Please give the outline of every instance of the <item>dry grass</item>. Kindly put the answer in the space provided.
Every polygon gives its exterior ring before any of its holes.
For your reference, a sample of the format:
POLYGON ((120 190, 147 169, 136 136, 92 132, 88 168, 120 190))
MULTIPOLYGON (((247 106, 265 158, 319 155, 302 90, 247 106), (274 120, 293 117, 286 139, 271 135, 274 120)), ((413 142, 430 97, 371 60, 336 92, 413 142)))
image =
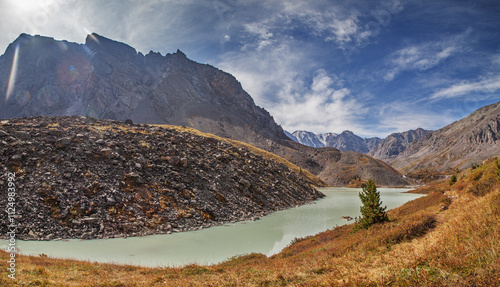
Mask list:
MULTIPOLYGON (((491 160, 481 166, 458 174, 458 181, 450 186, 449 181, 433 184, 434 192, 427 190, 429 194, 388 212, 390 222, 352 233, 353 225, 342 226, 311 237, 300 239, 277 255, 269 258, 261 254, 252 254, 231 259, 221 264, 210 266, 189 265, 183 268, 150 268, 92 263, 23 256, 19 258, 19 274, 15 285, 22 286, 500 286, 500 185, 498 177, 498 166, 491 160)), ((4 270, 5 276, 0 277, 0 286, 13 286, 4 270)), ((5 262, 8 254, 1 252, 0 261, 5 262)))

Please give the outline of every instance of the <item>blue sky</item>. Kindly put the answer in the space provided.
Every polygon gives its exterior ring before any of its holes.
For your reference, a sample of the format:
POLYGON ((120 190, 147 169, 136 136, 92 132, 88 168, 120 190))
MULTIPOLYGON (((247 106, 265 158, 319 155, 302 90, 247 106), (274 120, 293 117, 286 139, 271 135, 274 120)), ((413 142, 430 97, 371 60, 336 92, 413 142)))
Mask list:
POLYGON ((222 0, 148 1, 0 0, 0 52, 21 33, 36 34, 82 43, 88 33, 95 32, 106 37, 127 43, 145 54, 151 50, 167 54, 180 49, 195 61, 211 64, 234 75, 259 106, 268 110, 285 129, 292 132, 301 129, 317 132, 341 132, 349 129, 359 135, 384 137, 388 134, 417 128, 438 129, 467 115, 479 107, 500 101, 500 1, 454 1, 392 0, 383 1, 363 0, 319 1, 279 0, 222 0))

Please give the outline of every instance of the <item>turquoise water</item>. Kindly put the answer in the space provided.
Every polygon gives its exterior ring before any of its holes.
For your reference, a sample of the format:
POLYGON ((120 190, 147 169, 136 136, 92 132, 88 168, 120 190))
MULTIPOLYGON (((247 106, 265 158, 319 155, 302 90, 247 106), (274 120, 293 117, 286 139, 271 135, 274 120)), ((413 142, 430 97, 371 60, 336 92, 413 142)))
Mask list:
MULTIPOLYGON (((322 188, 321 190, 327 197, 310 204, 277 212, 255 221, 248 221, 214 227, 197 231, 159 235, 113 239, 50 241, 16 241, 21 254, 34 255, 45 254, 50 257, 67 258, 100 262, 109 262, 147 266, 180 266, 193 263, 204 264, 218 263, 234 256, 256 252, 265 254, 269 256, 279 252, 295 238, 316 234, 336 226, 354 222, 341 219, 342 216, 359 217, 359 208, 361 204, 358 194, 361 189, 343 188, 322 188)), ((391 209, 423 195, 404 193, 405 189, 397 189, 379 188, 383 205, 391 209)), ((1 241, 5 248, 5 241, 1 241)))

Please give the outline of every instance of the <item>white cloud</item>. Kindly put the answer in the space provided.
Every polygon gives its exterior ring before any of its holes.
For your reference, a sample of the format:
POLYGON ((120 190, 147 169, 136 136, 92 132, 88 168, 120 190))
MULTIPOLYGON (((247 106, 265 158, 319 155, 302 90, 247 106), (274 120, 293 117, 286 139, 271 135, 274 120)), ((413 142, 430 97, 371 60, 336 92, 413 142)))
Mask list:
MULTIPOLYGON (((359 19, 368 16, 354 8, 347 9, 345 4, 340 3, 336 4, 332 3, 325 4, 320 2, 314 3, 303 1, 276 1, 276 5, 272 7, 273 11, 262 18, 250 23, 244 24, 245 31, 257 37, 259 41, 270 40, 277 34, 291 34, 296 27, 306 31, 309 35, 313 35, 326 42, 332 42, 342 49, 351 49, 366 45, 370 38, 379 32, 380 26, 372 16, 372 22, 359 19), (371 24, 378 25, 375 30, 371 24)), ((382 10, 388 13, 387 10, 381 8, 377 11, 382 10)))
POLYGON ((495 64, 500 65, 500 54, 495 54, 497 55, 493 55, 492 58, 492 62, 495 64))
POLYGON ((330 75, 324 70, 321 69, 316 71, 312 82, 309 86, 305 85, 300 88, 301 92, 295 91, 288 94, 282 94, 281 102, 270 108, 277 121, 286 129, 291 131, 298 130, 306 130, 316 132, 334 132, 339 133, 347 129, 358 131, 365 128, 359 126, 356 121, 366 109, 352 97, 349 89, 342 87, 338 87, 338 82, 335 75, 330 75))
POLYGON ((386 65, 390 67, 385 72, 384 79, 387 81, 391 81, 400 74, 407 71, 425 71, 437 66, 450 57, 463 51, 462 48, 468 36, 473 31, 469 29, 463 33, 440 41, 424 43, 422 44, 409 46, 392 53, 388 58, 386 65))
POLYGON ((365 132, 365 128, 357 123, 362 113, 366 111, 365 107, 354 99, 349 89, 345 88, 337 76, 333 75, 322 69, 315 68, 304 53, 298 48, 294 48, 291 43, 281 43, 264 48, 264 51, 253 50, 243 53, 229 53, 216 65, 231 73, 241 82, 243 87, 254 99, 257 104, 264 107, 272 114, 276 121, 289 131, 306 130, 316 132, 335 132, 339 133, 347 129, 353 130, 357 132, 365 132), (314 74, 312 79, 307 75, 314 74))
POLYGON ((475 93, 493 93, 500 89, 500 75, 494 77, 474 82, 469 82, 467 81, 455 84, 447 88, 442 89, 434 93, 430 98, 432 100, 436 100, 456 98, 464 96, 469 96, 475 93))

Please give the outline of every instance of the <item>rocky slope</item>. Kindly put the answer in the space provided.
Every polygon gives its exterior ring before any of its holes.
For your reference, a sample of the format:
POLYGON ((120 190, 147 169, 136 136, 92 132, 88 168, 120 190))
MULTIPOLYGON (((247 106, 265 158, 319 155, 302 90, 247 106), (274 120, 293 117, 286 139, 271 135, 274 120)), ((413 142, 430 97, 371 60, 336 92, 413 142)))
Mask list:
POLYGON ((399 172, 384 162, 364 154, 350 151, 342 152, 337 149, 331 147, 323 148, 315 148, 307 146, 294 142, 289 142, 283 145, 275 144, 271 145, 269 149, 272 153, 279 155, 296 164, 304 167, 319 177, 328 184, 334 186, 344 186, 349 185, 354 181, 373 179, 378 186, 391 186, 395 187, 413 185, 413 181, 407 179, 399 172))
POLYGON ((326 182, 333 186, 358 186, 362 184, 362 180, 375 178, 377 181, 379 186, 386 186, 393 187, 404 186, 412 183, 397 171, 386 163, 363 154, 350 151, 342 152, 339 157, 333 157, 328 160, 326 167, 317 175, 321 178, 325 178, 330 179, 326 182))
POLYGON ((367 154, 378 159, 387 160, 395 158, 405 150, 407 146, 411 144, 414 141, 424 137, 432 132, 421 128, 404 132, 400 133, 394 133, 388 136, 372 148, 367 154))
POLYGON ((287 134, 291 139, 299 143, 309 146, 318 148, 325 147, 333 147, 342 151, 353 151, 361 153, 367 153, 382 140, 376 137, 370 138, 362 138, 349 131, 345 131, 340 134, 330 133, 318 134, 302 130, 287 134))
POLYGON ((412 142, 403 152, 389 163, 399 170, 407 173, 423 169, 433 169, 439 171, 444 171, 451 168, 457 168, 461 169, 469 167, 474 164, 478 164, 486 159, 500 154, 500 102, 482 108, 461 120, 455 122, 443 128, 428 134, 424 137, 412 142))
MULTIPOLYGON (((17 239, 96 238, 134 236, 192 230, 228 222, 256 218, 271 212, 305 203, 321 197, 320 193, 284 165, 255 154, 244 148, 231 145, 227 141, 164 128, 156 126, 125 124, 115 121, 73 116, 75 117, 42 117, 4 120, 0 122, 0 184, 2 192, 6 192, 8 171, 15 171, 17 227, 17 239)), ((0 219, 0 234, 7 234, 8 217, 3 215, 0 219)), ((0 197, 0 206, 7 206, 7 195, 0 197)))
MULTIPOLYGON (((202 131, 246 142, 285 158, 317 175, 330 164, 322 159, 329 156, 320 154, 324 151, 303 146, 290 140, 268 112, 257 106, 233 76, 209 65, 197 63, 189 59, 181 51, 163 56, 153 52, 143 55, 128 45, 108 39, 97 34, 88 35, 84 44, 57 41, 51 38, 23 34, 11 44, 0 58, 0 118, 12 118, 36 116, 69 115, 86 116, 124 121, 130 119, 137 123, 169 124, 190 126, 202 131), (11 81, 11 72, 13 65, 17 67, 15 81, 11 81), (9 81, 16 84, 9 87, 9 81)), ((337 182, 336 178, 322 178, 328 182, 337 182)), ((376 178, 372 179, 378 184, 383 184, 376 178)), ((391 169, 383 173, 394 173, 391 169)))

